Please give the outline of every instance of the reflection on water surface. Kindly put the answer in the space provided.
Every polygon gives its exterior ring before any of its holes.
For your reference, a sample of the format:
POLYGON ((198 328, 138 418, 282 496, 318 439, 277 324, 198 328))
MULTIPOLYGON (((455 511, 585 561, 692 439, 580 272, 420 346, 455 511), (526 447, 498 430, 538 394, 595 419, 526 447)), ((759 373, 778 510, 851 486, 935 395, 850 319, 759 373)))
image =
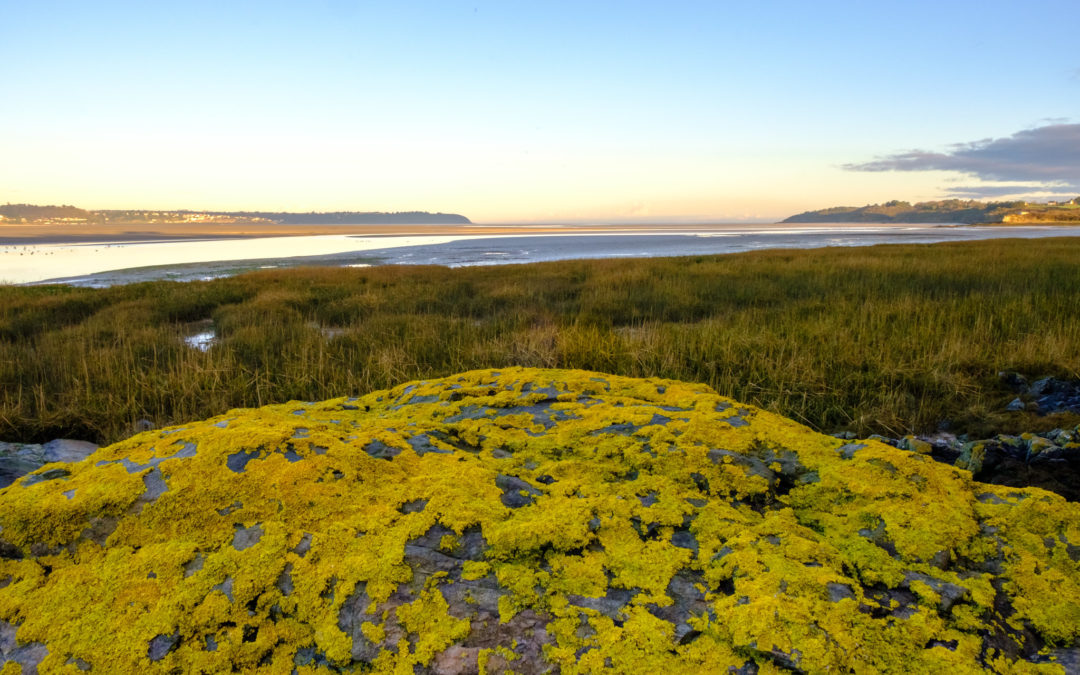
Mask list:
POLYGON ((90 244, 47 244, 32 246, 0 246, 0 283, 33 283, 49 280, 83 286, 104 286, 159 279, 187 281, 211 279, 259 269, 305 265, 364 267, 374 264, 434 264, 451 266, 490 265, 572 259, 720 254, 774 248, 814 248, 826 246, 855 246, 888 243, 928 243, 1011 237, 1080 236, 1080 226, 1035 226, 847 225, 816 224, 803 226, 727 225, 687 227, 686 231, 621 231, 617 229, 576 233, 571 230, 556 233, 499 235, 403 235, 381 236, 329 235, 248 239, 90 244))

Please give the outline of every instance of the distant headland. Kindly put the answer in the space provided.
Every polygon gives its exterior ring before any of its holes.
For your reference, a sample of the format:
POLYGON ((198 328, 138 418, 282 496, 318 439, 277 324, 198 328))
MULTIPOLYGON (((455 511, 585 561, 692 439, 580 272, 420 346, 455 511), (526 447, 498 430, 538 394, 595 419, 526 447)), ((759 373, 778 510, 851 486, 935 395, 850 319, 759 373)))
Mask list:
POLYGON ((1023 201, 989 202, 956 199, 922 202, 914 204, 897 200, 859 207, 834 207, 801 213, 785 219, 782 223, 913 223, 1008 224, 1073 223, 1080 222, 1080 196, 1069 201, 1038 203, 1031 203, 1023 201))
POLYGON ((256 211, 225 212, 217 211, 165 210, 87 210, 68 205, 56 206, 44 206, 25 204, 0 204, 0 224, 58 224, 73 225, 186 223, 197 224, 239 224, 324 225, 471 224, 470 220, 463 215, 419 211, 399 212, 311 212, 305 213, 256 211))

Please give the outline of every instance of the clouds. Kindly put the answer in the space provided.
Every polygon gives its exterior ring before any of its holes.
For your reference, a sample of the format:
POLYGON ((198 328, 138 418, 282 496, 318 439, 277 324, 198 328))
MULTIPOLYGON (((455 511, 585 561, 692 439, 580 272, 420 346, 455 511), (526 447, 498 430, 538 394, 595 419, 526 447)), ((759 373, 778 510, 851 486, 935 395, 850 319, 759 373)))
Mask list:
POLYGON ((1007 197, 1012 198, 1024 197, 1031 198, 1045 198, 1050 199, 1075 197, 1077 190, 1073 190, 1070 185, 1061 185, 1049 187, 1039 184, 1025 183, 1001 183, 989 185, 964 185, 944 188, 948 197, 965 199, 988 200, 1007 197))
POLYGON ((891 171, 950 171, 998 184, 957 189, 984 196, 1040 192, 1080 191, 1080 124, 1055 123, 1018 132, 1009 137, 983 140, 955 145, 946 153, 917 150, 892 155, 863 163, 846 164, 842 168, 852 171, 878 172, 891 171))

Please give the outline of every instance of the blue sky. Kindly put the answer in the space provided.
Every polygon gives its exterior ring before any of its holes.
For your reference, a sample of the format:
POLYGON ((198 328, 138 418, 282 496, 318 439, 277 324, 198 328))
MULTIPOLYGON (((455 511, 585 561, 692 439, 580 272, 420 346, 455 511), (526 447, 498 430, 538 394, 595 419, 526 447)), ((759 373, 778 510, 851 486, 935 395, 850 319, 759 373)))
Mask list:
MULTIPOLYGON (((968 171, 964 162, 888 163, 911 151, 948 156, 954 144, 1006 138, 1044 126, 1069 132, 1080 119, 1080 54, 1074 42, 1080 7, 1076 2, 696 2, 304 2, 65 3, 0 1, 0 201, 115 207, 316 210, 437 210, 463 213, 478 221, 752 220, 778 218, 809 208, 900 199, 923 200, 979 189, 1042 195, 1080 191, 1079 159, 1064 163, 1060 177, 968 171)), ((1049 144, 1071 143, 1071 135, 1042 134, 1049 144)))

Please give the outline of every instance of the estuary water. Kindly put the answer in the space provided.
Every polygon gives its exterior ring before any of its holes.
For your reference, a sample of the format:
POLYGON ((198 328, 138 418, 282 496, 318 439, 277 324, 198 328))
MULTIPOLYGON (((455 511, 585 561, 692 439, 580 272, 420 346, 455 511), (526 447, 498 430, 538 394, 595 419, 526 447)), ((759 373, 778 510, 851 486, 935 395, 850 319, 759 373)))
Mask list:
POLYGON ((651 230, 639 228, 562 228, 555 232, 531 233, 527 227, 513 233, 447 235, 333 235, 166 241, 118 241, 70 244, 0 245, 0 283, 26 284, 55 283, 98 287, 160 279, 188 281, 221 277, 253 270, 313 265, 328 266, 363 266, 397 264, 428 264, 452 266, 487 265, 590 258, 630 258, 717 254, 776 248, 804 249, 832 246, 861 246, 889 243, 929 243, 983 239, 1080 236, 1080 226, 864 225, 860 224, 756 225, 692 226, 651 230))

